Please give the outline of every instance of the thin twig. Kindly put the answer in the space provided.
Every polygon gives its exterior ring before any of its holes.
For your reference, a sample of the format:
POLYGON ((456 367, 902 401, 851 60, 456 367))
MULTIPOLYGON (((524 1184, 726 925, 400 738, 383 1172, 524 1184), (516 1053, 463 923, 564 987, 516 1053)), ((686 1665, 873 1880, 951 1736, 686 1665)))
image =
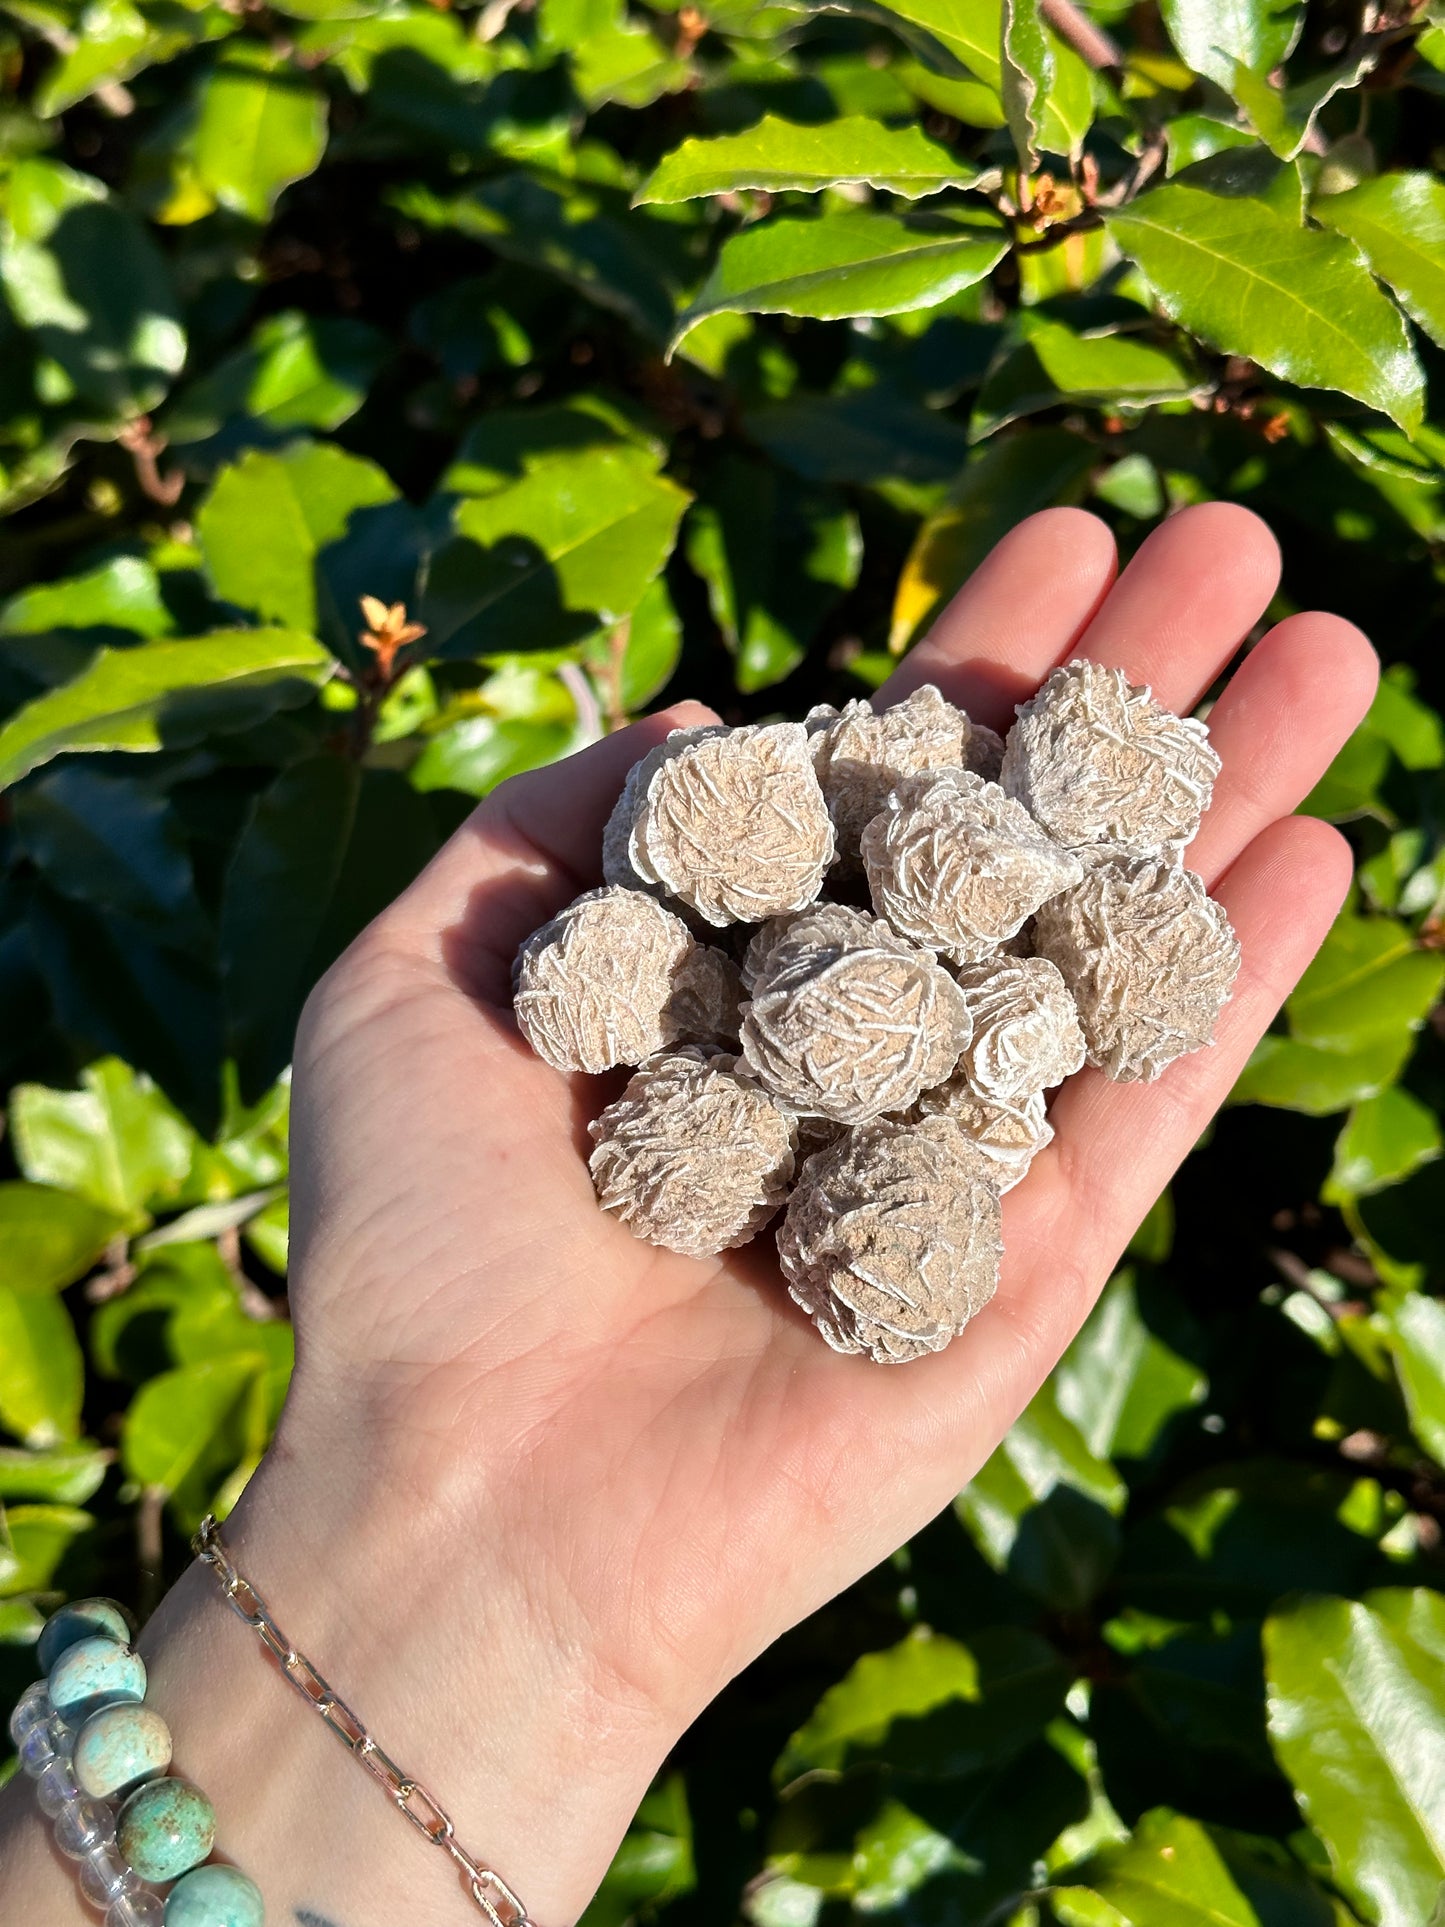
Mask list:
POLYGON ((1123 55, 1117 43, 1091 20, 1070 0, 1040 0, 1040 10, 1045 20, 1058 36, 1096 70, 1117 70, 1123 66, 1123 55))

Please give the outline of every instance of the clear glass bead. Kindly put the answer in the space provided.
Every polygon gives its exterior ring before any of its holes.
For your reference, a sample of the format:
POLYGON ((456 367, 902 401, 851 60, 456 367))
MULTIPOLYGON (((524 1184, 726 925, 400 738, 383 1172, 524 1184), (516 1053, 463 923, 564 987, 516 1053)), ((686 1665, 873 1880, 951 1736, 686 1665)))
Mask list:
POLYGON ((42 1679, 27 1687, 12 1711, 8 1724, 10 1740, 18 1746, 32 1728, 43 1723, 52 1713, 46 1684, 42 1679))
POLYGON ((115 1814, 106 1803, 82 1794, 61 1808, 54 1818, 54 1836, 58 1846, 69 1858, 80 1859, 97 1847, 112 1844, 116 1834, 115 1814))
POLYGON ((66 1761, 55 1758, 38 1777, 36 1784, 37 1801, 43 1813, 54 1819, 68 1805, 80 1796, 80 1790, 66 1761))
POLYGON ((57 1713, 52 1716, 49 1727, 50 1738, 56 1757, 68 1763, 73 1757, 78 1729, 67 1724, 57 1713))
POLYGON ((38 1778, 57 1757, 50 1729, 50 1721, 48 1719, 31 1726, 18 1743, 18 1754, 22 1768, 31 1778, 38 1778))
POLYGON ((112 1903, 105 1915, 103 1927, 164 1927, 164 1903, 156 1893, 148 1889, 138 1888, 133 1894, 123 1895, 112 1903))
POLYGON ((84 1897, 98 1908, 106 1908, 122 1897, 133 1895, 140 1885, 137 1877, 114 1845, 109 1843, 93 1849, 79 1861, 79 1886, 84 1897))

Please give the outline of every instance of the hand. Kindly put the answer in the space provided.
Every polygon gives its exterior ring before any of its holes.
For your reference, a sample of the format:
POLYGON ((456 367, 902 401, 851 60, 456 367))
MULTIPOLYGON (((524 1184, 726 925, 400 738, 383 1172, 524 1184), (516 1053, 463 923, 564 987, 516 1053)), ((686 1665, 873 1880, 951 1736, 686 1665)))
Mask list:
MULTIPOLYGON (((541 1670, 518 1708, 555 1690, 595 1737, 597 1776, 626 1754, 646 1772, 705 1702, 770 1640, 885 1556, 941 1509, 984 1461, 1082 1321, 1130 1235, 1225 1096, 1258 1037, 1326 933, 1351 876, 1347 844, 1322 822, 1289 817, 1368 706, 1377 668, 1365 638, 1341 619, 1310 613, 1283 620, 1246 657, 1209 718, 1224 774, 1188 860, 1225 904, 1243 945, 1243 970, 1212 1049, 1176 1063, 1157 1084, 1116 1087, 1091 1070, 1070 1081, 1051 1110, 1057 1138, 1004 1203, 1006 1259, 998 1297, 944 1353, 891 1369, 831 1352, 787 1298, 766 1233, 753 1247, 701 1262, 649 1248, 597 1209, 585 1164, 585 1126, 622 1080, 564 1079, 531 1054, 509 1015, 509 969, 520 939, 599 877, 600 830, 630 764, 670 728, 706 718, 685 704, 498 790, 328 975, 307 1007, 296 1062, 292 1288, 300 1358, 281 1440, 297 1456, 327 1452, 359 1490, 382 1491, 413 1520, 412 1543, 445 1526, 482 1609, 526 1626, 513 1648, 541 1670)), ((1072 509, 1038 514, 1004 539, 880 695, 885 705, 925 679, 999 730, 1053 664, 1076 652, 1119 667, 1180 712, 1192 708, 1262 615, 1278 583, 1277 551, 1264 525, 1245 511, 1220 504, 1187 510, 1158 529, 1115 583, 1112 539, 1100 521, 1072 509)), ((581 1905, 607 1862, 561 1872, 532 1904, 543 1921, 581 1905)))

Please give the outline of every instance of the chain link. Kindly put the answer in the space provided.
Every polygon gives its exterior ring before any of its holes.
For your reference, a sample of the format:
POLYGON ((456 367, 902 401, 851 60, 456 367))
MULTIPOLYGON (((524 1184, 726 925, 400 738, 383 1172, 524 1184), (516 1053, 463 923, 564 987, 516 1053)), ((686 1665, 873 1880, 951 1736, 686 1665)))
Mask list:
POLYGON ((521 1900, 498 1874, 477 1862, 456 1840, 454 1823, 441 1805, 420 1782, 409 1777, 373 1739, 358 1716, 334 1692, 322 1674, 285 1636, 261 1594, 244 1578, 232 1560, 214 1515, 207 1513, 191 1543, 197 1557, 216 1571, 228 1604, 253 1631, 276 1660, 286 1680, 365 1767, 404 1816, 430 1842, 445 1849, 462 1874, 468 1895, 490 1927, 533 1927, 521 1900))

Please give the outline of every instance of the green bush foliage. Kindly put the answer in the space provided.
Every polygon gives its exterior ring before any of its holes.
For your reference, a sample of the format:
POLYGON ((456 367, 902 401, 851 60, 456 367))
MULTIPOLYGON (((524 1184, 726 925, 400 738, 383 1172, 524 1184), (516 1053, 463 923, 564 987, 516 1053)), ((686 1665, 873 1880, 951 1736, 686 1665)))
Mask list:
POLYGON ((823 1927, 855 1917, 1019 1927, 1424 1927, 1445 1879, 1445 1222, 1440 1193, 1445 766, 1439 638, 1445 549, 1445 281, 1445 17, 1435 5, 1186 0, 716 0, 4 0, 0 7, 0 757, 0 1066, 9 1089, 0 1246, 0 1702, 28 1678, 39 1620, 63 1595, 100 1589, 147 1610, 203 1508, 229 1503, 266 1445, 288 1381, 286 1067, 298 1007, 314 978, 488 789, 673 694, 698 694, 739 720, 873 688, 1004 529, 1047 503, 1087 503, 1130 549, 1174 506, 1225 495, 1265 514, 1285 551, 1277 614, 1318 602, 1361 621, 1390 665, 1377 704, 1307 807, 1350 826, 1358 881, 1338 926, 1070 1351, 988 1466, 928 1531, 762 1659, 707 1713, 647 1800, 589 1919, 823 1927))

